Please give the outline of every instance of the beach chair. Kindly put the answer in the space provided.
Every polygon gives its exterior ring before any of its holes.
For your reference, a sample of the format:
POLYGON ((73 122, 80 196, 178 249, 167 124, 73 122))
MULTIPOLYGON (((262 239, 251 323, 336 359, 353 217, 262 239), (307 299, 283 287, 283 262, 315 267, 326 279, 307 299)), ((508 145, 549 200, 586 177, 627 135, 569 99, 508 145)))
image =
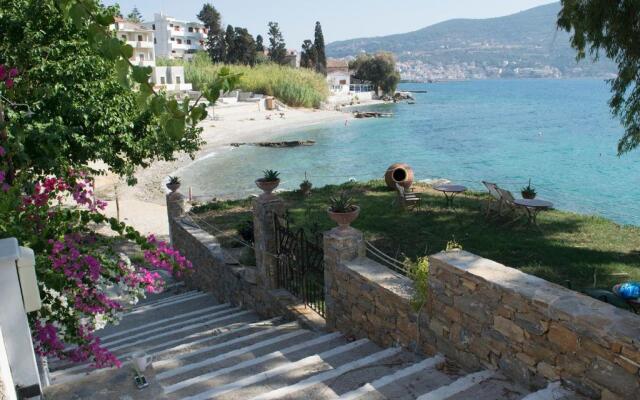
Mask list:
POLYGON ((488 181, 482 181, 483 184, 487 189, 491 197, 487 203, 486 208, 485 217, 488 219, 492 212, 497 214, 501 216, 503 199, 498 189, 499 189, 496 183, 486 182, 488 181))
POLYGON ((499 216, 511 216, 513 219, 505 224, 509 225, 517 221, 521 218, 526 216, 526 211, 521 207, 515 204, 515 199, 513 195, 510 191, 497 187, 496 188, 500 195, 502 200, 501 204, 501 208, 499 216))
POLYGON ((405 188, 397 183, 395 185, 397 192, 397 197, 396 201, 400 204, 401 207, 405 209, 414 209, 421 210, 421 199, 416 195, 407 191, 405 188))

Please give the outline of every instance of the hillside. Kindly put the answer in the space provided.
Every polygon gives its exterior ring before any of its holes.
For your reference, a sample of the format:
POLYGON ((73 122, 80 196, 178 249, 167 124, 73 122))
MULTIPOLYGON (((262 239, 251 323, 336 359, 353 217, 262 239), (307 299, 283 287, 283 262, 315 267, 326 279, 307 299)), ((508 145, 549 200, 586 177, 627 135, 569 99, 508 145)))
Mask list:
POLYGON ((556 18, 560 8, 560 3, 552 3, 507 16, 487 19, 452 19, 412 32, 372 38, 363 38, 334 42, 327 45, 327 54, 331 57, 341 58, 354 56, 361 52, 390 51, 396 55, 404 79, 457 79, 511 77, 552 77, 609 76, 615 72, 614 64, 607 60, 594 64, 587 59, 576 64, 575 52, 569 45, 569 34, 556 30, 556 18))

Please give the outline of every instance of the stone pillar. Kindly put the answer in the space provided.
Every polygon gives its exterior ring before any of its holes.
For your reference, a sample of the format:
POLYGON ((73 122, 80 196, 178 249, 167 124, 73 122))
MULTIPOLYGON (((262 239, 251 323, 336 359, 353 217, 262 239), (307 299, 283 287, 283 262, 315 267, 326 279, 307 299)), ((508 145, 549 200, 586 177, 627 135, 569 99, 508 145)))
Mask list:
POLYGON ((183 215, 185 210, 185 199, 183 195, 176 191, 177 192, 171 192, 166 195, 166 200, 169 229, 169 234, 170 242, 172 245, 174 241, 173 239, 172 230, 173 220, 183 215))
POLYGON ((336 329, 336 318, 334 298, 337 294, 339 282, 336 281, 334 274, 335 269, 342 263, 360 257, 366 256, 366 247, 363 232, 350 227, 346 229, 335 228, 324 233, 324 255, 325 267, 324 274, 325 288, 326 324, 327 328, 331 330, 336 329))
POLYGON ((254 237, 254 243, 256 263, 258 270, 257 284, 266 289, 273 289, 277 287, 276 278, 277 258, 273 255, 277 254, 276 238, 274 220, 274 215, 284 215, 284 202, 278 197, 274 195, 263 195, 254 200, 253 205, 254 237))

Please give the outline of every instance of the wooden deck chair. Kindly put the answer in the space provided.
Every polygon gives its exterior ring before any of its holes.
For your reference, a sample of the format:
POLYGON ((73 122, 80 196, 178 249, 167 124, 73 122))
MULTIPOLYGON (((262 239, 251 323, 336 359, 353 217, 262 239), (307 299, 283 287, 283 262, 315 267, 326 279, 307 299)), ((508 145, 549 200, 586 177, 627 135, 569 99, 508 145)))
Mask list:
POLYGON ((397 192, 397 201, 399 202, 400 206, 406 209, 416 209, 421 210, 421 199, 416 195, 412 193, 408 193, 405 188, 397 183, 395 183, 396 188, 397 192))
POLYGON ((501 196, 502 200, 501 212, 500 216, 504 216, 506 211, 507 213, 514 218, 505 225, 508 225, 515 222, 525 215, 526 211, 521 207, 514 203, 515 199, 513 195, 510 191, 497 187, 497 189, 501 196))
POLYGON ((497 184, 485 181, 482 181, 483 184, 487 189, 491 197, 486 206, 485 218, 488 218, 493 211, 498 215, 501 215, 503 202, 502 196, 499 191, 497 184))

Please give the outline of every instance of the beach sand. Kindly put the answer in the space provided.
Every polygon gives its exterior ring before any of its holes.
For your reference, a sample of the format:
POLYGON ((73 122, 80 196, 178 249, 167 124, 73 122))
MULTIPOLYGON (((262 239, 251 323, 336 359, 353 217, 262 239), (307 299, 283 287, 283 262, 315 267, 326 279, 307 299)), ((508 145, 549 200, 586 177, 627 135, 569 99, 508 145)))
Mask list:
MULTIPOLYGON (((196 159, 234 142, 249 142, 268 141, 288 131, 326 123, 353 119, 352 114, 335 111, 287 108, 283 111, 260 111, 256 103, 236 103, 238 104, 219 105, 215 107, 213 119, 211 115, 199 125, 203 128, 202 137, 206 143, 196 155, 196 159)), ((131 225, 144 234, 152 233, 164 238, 168 237, 168 228, 163 180, 178 169, 194 162, 187 154, 178 154, 174 162, 156 161, 149 167, 135 172, 138 183, 134 186, 128 186, 125 181, 112 174, 96 177, 96 196, 109 202, 105 214, 110 217, 119 216, 121 221, 131 225)), ((93 167, 104 168, 102 164, 96 163, 93 167)))

